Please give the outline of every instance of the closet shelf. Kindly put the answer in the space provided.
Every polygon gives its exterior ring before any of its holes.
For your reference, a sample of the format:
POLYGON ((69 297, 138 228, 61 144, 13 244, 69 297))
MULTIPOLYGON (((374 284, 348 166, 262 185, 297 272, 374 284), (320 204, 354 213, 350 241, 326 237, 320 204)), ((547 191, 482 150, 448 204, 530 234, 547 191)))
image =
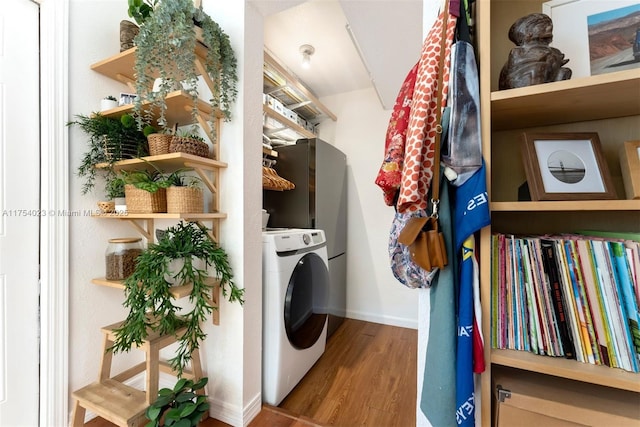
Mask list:
POLYGON ((264 129, 268 136, 274 136, 278 137, 278 134, 282 132, 287 132, 287 134, 282 136, 285 139, 291 139, 291 131, 298 135, 297 139, 308 138, 315 138, 316 136, 314 133, 304 128, 295 122, 284 116, 266 105, 263 105, 263 111, 266 116, 277 122, 281 126, 272 126, 268 124, 265 124, 264 129))
POLYGON ((523 351, 511 350, 499 350, 493 349, 491 353, 491 362, 498 365, 507 366, 544 374, 586 382, 640 393, 640 374, 600 365, 594 365, 563 358, 538 355, 523 351))
POLYGON ((273 57, 266 51, 264 52, 263 89, 265 94, 268 94, 279 100, 288 108, 295 110, 300 115, 307 120, 316 120, 322 117, 327 117, 334 121, 338 120, 336 115, 332 112, 323 104, 319 100, 310 90, 273 57))

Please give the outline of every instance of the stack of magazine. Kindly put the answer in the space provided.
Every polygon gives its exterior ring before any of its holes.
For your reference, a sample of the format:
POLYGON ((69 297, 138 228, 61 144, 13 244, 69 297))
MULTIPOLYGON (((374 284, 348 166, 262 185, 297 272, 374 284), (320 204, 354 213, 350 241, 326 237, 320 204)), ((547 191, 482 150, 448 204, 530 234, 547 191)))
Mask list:
POLYGON ((610 238, 588 235, 522 236, 494 234, 492 238, 492 297, 491 342, 493 348, 521 350, 543 355, 570 358, 581 362, 618 368, 633 372, 639 372, 640 360, 640 242, 627 237, 638 238, 633 235, 610 238))

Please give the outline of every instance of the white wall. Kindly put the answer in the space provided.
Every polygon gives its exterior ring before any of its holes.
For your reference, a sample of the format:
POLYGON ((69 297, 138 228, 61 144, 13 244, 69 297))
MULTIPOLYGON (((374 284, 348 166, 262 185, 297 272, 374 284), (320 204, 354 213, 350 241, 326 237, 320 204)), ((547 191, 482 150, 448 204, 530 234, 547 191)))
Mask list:
POLYGON ((384 155, 386 133, 391 111, 383 109, 373 88, 331 96, 320 99, 338 118, 337 122, 325 120, 320 127, 320 137, 334 144, 347 155, 348 192, 347 295, 347 317, 397 326, 417 328, 417 291, 406 288, 395 279, 389 267, 388 245, 389 233, 395 209, 384 204, 382 191, 374 182, 384 155))
MULTIPOLYGON (((70 175, 70 189, 69 200, 71 213, 81 215, 69 217, 70 242, 69 307, 70 311, 69 326, 69 390, 73 391, 97 379, 102 345, 101 327, 125 319, 126 313, 122 307, 123 295, 121 291, 91 284, 91 278, 104 276, 105 269, 104 254, 108 239, 116 237, 133 236, 137 234, 125 224, 118 221, 99 220, 83 215, 84 210, 96 209, 96 203, 103 195, 101 181, 95 193, 85 196, 81 195, 82 181, 76 177, 76 171, 86 147, 86 138, 80 130, 72 128, 69 135, 70 175)), ((120 91, 127 92, 125 87, 90 70, 90 65, 119 51, 119 21, 126 16, 126 10, 121 3, 112 0, 76 1, 70 1, 69 58, 69 117, 74 118, 76 114, 88 114, 99 109, 99 100, 109 94, 117 95, 120 91)), ((115 370, 120 369, 133 361, 126 357, 115 357, 115 370)), ((138 361, 143 359, 136 353, 133 358, 138 361)))
MULTIPOLYGON (((243 425, 260 410, 261 346, 261 148, 262 33, 261 22, 250 11, 246 19, 244 2, 230 2, 222 0, 204 0, 204 8, 223 28, 230 38, 238 60, 239 98, 234 108, 232 123, 223 123, 221 157, 230 166, 221 173, 221 209, 229 214, 221 228, 221 244, 229 254, 237 285, 246 289, 245 307, 222 301, 220 326, 206 325, 207 338, 201 349, 204 369, 210 380, 208 388, 213 416, 232 425, 243 425), (244 48, 244 43, 250 40, 253 47, 244 48)), ((100 182, 94 194, 81 196, 81 181, 75 175, 85 146, 85 137, 78 129, 72 129, 70 135, 70 209, 81 216, 70 218, 70 359, 69 388, 71 392, 97 379, 101 349, 101 327, 125 318, 126 312, 122 306, 123 296, 121 291, 91 284, 90 279, 104 275, 104 252, 109 238, 136 235, 130 225, 113 220, 95 219, 81 215, 84 209, 95 209, 96 203, 103 195, 100 182)), ((71 0, 70 4, 69 87, 70 118, 77 114, 88 114, 98 109, 100 99, 106 95, 129 91, 127 87, 91 70, 89 65, 119 52, 119 21, 126 18, 126 3, 119 0, 71 0)), ((116 372, 143 358, 134 350, 130 355, 116 355, 114 364, 116 372)), ((161 378, 161 387, 173 385, 174 379, 161 378)), ((173 225, 165 221, 156 221, 156 228, 173 225)))

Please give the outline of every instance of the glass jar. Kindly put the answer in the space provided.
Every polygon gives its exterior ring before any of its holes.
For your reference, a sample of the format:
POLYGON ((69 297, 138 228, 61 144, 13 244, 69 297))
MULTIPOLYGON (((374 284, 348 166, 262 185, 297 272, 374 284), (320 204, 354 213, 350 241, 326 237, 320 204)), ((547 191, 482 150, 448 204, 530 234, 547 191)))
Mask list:
POLYGON ((106 280, 123 280, 130 276, 135 270, 137 257, 142 253, 143 248, 142 243, 142 239, 138 237, 129 237, 125 238, 118 238, 110 239, 105 253, 106 267, 106 280))

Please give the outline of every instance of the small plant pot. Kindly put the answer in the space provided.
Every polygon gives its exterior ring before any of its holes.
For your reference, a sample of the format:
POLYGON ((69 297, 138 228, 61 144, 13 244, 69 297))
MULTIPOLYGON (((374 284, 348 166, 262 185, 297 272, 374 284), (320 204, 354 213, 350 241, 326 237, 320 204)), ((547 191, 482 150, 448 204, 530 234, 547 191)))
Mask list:
MULTIPOLYGON (((168 268, 169 274, 165 274, 164 279, 173 286, 181 286, 187 284, 182 282, 175 277, 180 271, 183 267, 185 263, 185 258, 171 259, 168 264, 168 268)), ((201 259, 197 258, 192 258, 192 267, 200 270, 204 270, 206 266, 205 262, 201 259)))
POLYGON ((100 111, 103 112, 118 107, 118 103, 117 100, 105 99, 101 99, 100 106, 100 111))
POLYGON ((210 158, 209 147, 206 143, 192 138, 184 137, 173 136, 169 148, 169 152, 173 153, 176 152, 181 152, 207 158, 210 158))
POLYGON ((172 135, 167 134, 155 133, 147 135, 147 139, 149 147, 149 154, 152 156, 156 155, 169 154, 169 148, 172 137, 172 135))
POLYGON ((200 213, 204 212, 204 197, 203 190, 199 188, 172 186, 166 189, 167 205, 167 213, 200 213))
POLYGON ((138 156, 138 148, 131 144, 123 144, 119 142, 111 140, 105 136, 103 140, 103 150, 105 157, 106 161, 115 161, 125 159, 129 159, 134 158, 138 156))
POLYGON ((115 199, 114 197, 114 202, 115 206, 114 209, 116 213, 126 213, 127 211, 126 198, 124 197, 116 197, 115 199))
POLYGON ((167 209, 166 189, 162 188, 152 193, 145 190, 139 189, 130 184, 125 184, 125 190, 126 204, 128 213, 165 213, 167 209))

